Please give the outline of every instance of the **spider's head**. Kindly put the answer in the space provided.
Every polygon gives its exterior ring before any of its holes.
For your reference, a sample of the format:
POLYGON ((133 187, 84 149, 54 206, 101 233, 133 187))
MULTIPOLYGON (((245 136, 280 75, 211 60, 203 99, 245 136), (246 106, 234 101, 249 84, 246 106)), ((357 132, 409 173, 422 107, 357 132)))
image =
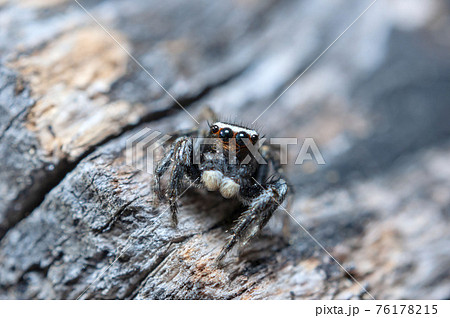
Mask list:
POLYGON ((259 139, 259 135, 257 131, 241 126, 233 124, 221 122, 214 122, 210 127, 210 136, 217 139, 225 150, 229 150, 231 145, 235 145, 236 149, 236 153, 246 149, 246 144, 245 139, 249 142, 254 145, 259 139))

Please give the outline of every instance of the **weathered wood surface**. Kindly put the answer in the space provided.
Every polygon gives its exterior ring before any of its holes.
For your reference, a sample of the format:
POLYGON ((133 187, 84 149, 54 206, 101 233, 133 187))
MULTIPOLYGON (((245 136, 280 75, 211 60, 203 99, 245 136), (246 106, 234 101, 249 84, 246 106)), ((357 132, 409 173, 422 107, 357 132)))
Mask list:
MULTIPOLYGON (((198 190, 189 190, 181 199, 179 229, 171 228, 166 205, 153 202, 150 175, 125 164, 125 140, 146 126, 168 133, 177 128, 188 128, 196 123, 97 25, 72 0, 34 1, 0 1, 0 268, 0 298, 124 298, 153 299, 370 298, 293 220, 289 242, 282 238, 278 218, 238 256, 232 253, 223 269, 211 265, 241 207, 218 196, 198 190)), ((266 136, 287 137, 315 137, 327 163, 323 168, 310 164, 289 167, 289 176, 297 191, 291 214, 376 298, 450 298, 450 191, 450 106, 450 49, 448 45, 448 3, 443 1, 379 1, 329 51, 258 120, 266 136)), ((87 1, 81 2, 150 73, 198 119, 205 103, 223 114, 252 122, 369 4, 361 1, 222 1, 212 3, 208 1, 87 1)))

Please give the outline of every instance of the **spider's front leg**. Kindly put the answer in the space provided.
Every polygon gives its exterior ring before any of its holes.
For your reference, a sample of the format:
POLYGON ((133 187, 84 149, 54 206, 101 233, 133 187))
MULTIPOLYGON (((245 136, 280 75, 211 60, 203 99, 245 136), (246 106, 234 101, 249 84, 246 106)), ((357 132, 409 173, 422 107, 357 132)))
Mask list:
POLYGON ((153 188, 154 186, 154 192, 157 196, 157 197, 161 202, 164 198, 163 192, 161 189, 161 177, 163 176, 170 166, 172 162, 172 158, 174 151, 174 146, 171 146, 171 148, 165 154, 161 160, 160 160, 155 168, 155 174, 153 188))
POLYGON ((248 208, 239 218, 232 230, 232 234, 229 240, 220 253, 216 260, 218 264, 239 240, 244 244, 260 232, 267 223, 279 205, 281 205, 285 197, 288 190, 288 185, 284 179, 278 179, 262 185, 259 183, 253 184, 253 191, 257 192, 258 194, 251 202, 248 208))
MULTIPOLYGON (((261 147, 260 151, 262 156, 265 160, 271 164, 272 168, 276 174, 285 180, 289 184, 288 188, 286 210, 290 212, 292 208, 295 190, 294 186, 290 183, 285 174, 284 168, 280 162, 280 156, 279 152, 274 146, 269 144, 261 147)), ((284 239, 288 242, 290 238, 290 217, 288 213, 284 213, 283 216, 283 227, 282 231, 284 239)), ((258 182, 264 182, 267 176, 269 169, 268 165, 262 165, 258 175, 258 182)))
POLYGON ((200 173, 197 167, 192 164, 193 160, 193 141, 192 137, 179 137, 174 142, 170 150, 166 154, 157 166, 155 170, 155 192, 157 193, 158 197, 162 199, 164 197, 160 187, 160 179, 170 167, 173 162, 170 172, 170 176, 169 183, 166 195, 168 199, 172 217, 172 221, 175 226, 178 224, 177 214, 178 210, 177 200, 183 183, 183 177, 186 176, 193 180, 198 180, 200 173))

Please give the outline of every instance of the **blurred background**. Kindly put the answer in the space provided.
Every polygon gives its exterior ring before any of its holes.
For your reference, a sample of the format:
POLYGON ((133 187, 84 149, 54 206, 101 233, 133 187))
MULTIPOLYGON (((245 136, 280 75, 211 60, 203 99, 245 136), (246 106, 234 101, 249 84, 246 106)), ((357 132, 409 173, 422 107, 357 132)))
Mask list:
MULTIPOLYGON (((287 91, 282 93, 373 2, 357 0, 273 1, 266 0, 200 1, 180 1, 0 0, 0 298, 74 298, 95 275, 73 252, 48 236, 61 237, 62 218, 48 222, 53 215, 70 218, 81 213, 81 222, 106 209, 102 203, 108 200, 106 185, 86 199, 82 190, 89 182, 85 175, 89 169, 101 169, 94 156, 107 153, 115 176, 123 166, 120 150, 127 135, 146 126, 166 132, 193 127, 196 123, 177 103, 182 105, 200 122, 203 108, 207 104, 223 117, 255 124, 268 137, 313 137, 327 164, 323 166, 308 162, 300 166, 289 165, 288 175, 296 190, 292 212, 337 259, 355 270, 355 277, 364 281, 376 298, 450 298, 450 2, 442 0, 378 0, 287 91), (52 254, 57 247, 73 262, 80 262, 77 270, 70 271, 65 266, 70 261, 52 254), (282 92, 281 97, 265 112, 261 114, 282 92)), ((359 298, 353 287, 331 286, 326 281, 338 273, 339 269, 326 270, 323 264, 313 266, 321 278, 310 281, 300 260, 323 254, 292 221, 290 246, 279 248, 278 257, 292 263, 293 269, 277 268, 279 275, 269 284, 285 286, 252 294, 246 290, 238 297, 262 298, 359 298)), ((135 287, 110 289, 100 285, 101 294, 86 295, 95 298, 156 298, 149 286, 130 292, 135 287)), ((98 267, 114 258, 113 252, 95 260, 98 267)), ((291 162, 295 161, 300 145, 290 145, 291 162)), ((221 298, 220 294, 207 294, 207 298, 221 298)), ((117 277, 117 285, 127 285, 117 277)))

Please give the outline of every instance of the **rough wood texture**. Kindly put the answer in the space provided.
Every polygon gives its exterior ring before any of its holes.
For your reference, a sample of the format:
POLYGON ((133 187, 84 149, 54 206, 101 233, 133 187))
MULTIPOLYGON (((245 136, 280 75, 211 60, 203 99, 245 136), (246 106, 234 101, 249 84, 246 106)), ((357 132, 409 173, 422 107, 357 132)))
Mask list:
MULTIPOLYGON (((180 199, 180 226, 171 228, 166 205, 154 203, 150 175, 125 164, 127 138, 147 126, 166 133, 196 124, 74 1, 3 1, 0 7, 0 298, 99 299, 264 299, 371 298, 292 220, 289 241, 281 237, 282 210, 262 235, 245 248, 239 257, 231 253, 222 269, 212 265, 241 206, 213 194, 191 189, 180 199)), ((269 137, 314 137, 326 161, 325 167, 309 163, 289 167, 290 180, 297 189, 291 214, 376 298, 450 298, 450 159, 450 94, 450 61, 448 3, 440 0, 426 1, 380 1, 257 121, 269 137)), ((370 4, 361 1, 139 1, 80 1, 145 68, 198 119, 205 103, 221 113, 251 122, 370 4)), ((294 162, 299 146, 292 146, 290 162, 294 162)))

